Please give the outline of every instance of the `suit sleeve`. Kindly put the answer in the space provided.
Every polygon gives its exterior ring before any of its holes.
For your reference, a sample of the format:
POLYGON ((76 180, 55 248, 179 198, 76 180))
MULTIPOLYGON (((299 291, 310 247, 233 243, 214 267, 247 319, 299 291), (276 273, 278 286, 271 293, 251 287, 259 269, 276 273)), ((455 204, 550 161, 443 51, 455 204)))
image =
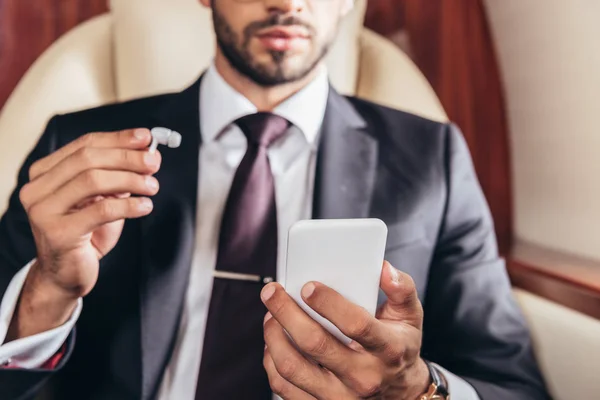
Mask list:
MULTIPOLYGON (((29 180, 28 172, 30 167, 35 161, 48 155, 57 148, 57 116, 49 121, 45 131, 36 145, 26 159, 18 174, 17 185, 10 198, 8 208, 0 220, 0 298, 3 298, 12 280, 25 265, 36 256, 35 245, 27 216, 20 202, 19 195, 20 190, 29 180)), ((64 346, 65 351, 56 368, 51 370, 38 368, 30 369, 13 368, 5 369, 0 369, 0 393, 3 400, 24 399, 32 398, 52 374, 60 370, 68 360, 74 347, 74 329, 68 336, 64 346)))
POLYGON ((465 380, 473 386, 482 400, 507 400, 518 399, 538 400, 550 398, 533 354, 530 335, 522 314, 512 295, 511 287, 503 260, 499 257, 493 223, 487 204, 477 179, 466 143, 458 128, 453 125, 446 125, 445 163, 447 190, 447 203, 431 267, 424 305, 425 316, 423 336, 423 357, 437 363, 465 380))

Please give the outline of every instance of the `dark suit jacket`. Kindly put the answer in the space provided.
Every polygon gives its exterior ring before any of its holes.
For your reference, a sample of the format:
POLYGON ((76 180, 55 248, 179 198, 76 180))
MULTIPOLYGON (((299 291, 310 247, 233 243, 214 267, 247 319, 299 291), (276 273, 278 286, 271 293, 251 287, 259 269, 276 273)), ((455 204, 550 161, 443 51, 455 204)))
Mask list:
MULTIPOLYGON (((425 311, 422 357, 437 362, 470 382, 483 400, 546 399, 544 384, 534 360, 528 331, 513 297, 503 262, 498 256, 492 220, 473 169, 465 142, 457 128, 357 99, 346 98, 330 90, 318 154, 313 216, 317 218, 378 217, 389 226, 386 259, 413 277, 425 311)), ((54 117, 23 166, 7 212, 0 221, 0 295, 13 277, 36 253, 26 214, 19 201, 19 190, 28 180, 29 165, 87 132, 109 131, 138 127, 166 126, 183 134, 183 145, 175 150, 163 149, 163 163, 157 177, 161 184, 152 214, 142 219, 127 221, 121 239, 113 251, 102 260, 98 284, 86 298, 76 329, 68 338, 66 354, 56 370, 0 370, 0 399, 26 398, 36 392, 51 378, 57 399, 154 399, 174 342, 191 263, 194 241, 199 148, 200 144, 199 81, 181 93, 161 95, 54 117)))

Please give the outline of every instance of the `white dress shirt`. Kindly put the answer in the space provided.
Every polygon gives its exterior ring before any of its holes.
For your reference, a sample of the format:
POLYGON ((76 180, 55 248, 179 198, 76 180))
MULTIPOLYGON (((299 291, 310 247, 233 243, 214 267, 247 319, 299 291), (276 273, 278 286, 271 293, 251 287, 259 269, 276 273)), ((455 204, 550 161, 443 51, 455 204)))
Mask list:
MULTIPOLYGON (((162 382, 158 399, 163 400, 172 399, 193 400, 202 351, 203 340, 212 286, 212 274, 215 268, 220 225, 223 209, 235 171, 245 153, 247 144, 245 136, 233 121, 243 116, 257 112, 256 107, 243 96, 230 87, 219 75, 215 68, 211 66, 202 80, 200 92, 200 124, 203 142, 200 153, 200 163, 196 246, 188 289, 176 344, 162 382)), ((311 217, 316 141, 324 116, 329 88, 326 71, 322 70, 315 80, 276 108, 273 112, 289 120, 293 125, 285 135, 268 149, 269 160, 274 177, 278 224, 278 246, 277 280, 283 281, 288 231, 293 222, 311 217)))
MULTIPOLYGON (((202 352, 203 341, 215 266, 221 217, 234 174, 246 150, 246 138, 234 121, 243 116, 257 112, 256 106, 226 83, 212 64, 202 79, 200 90, 200 124, 202 139, 200 153, 196 244, 184 306, 174 349, 161 382, 158 400, 193 400, 202 352)), ((322 68, 312 82, 277 107, 272 111, 293 123, 285 135, 268 149, 268 155, 274 178, 278 223, 278 251, 277 280, 284 282, 287 233, 293 222, 311 217, 317 140, 325 112, 329 88, 326 69, 322 68)), ((81 298, 70 320, 58 328, 0 346, 0 362, 10 362, 11 366, 23 368, 37 368, 57 352, 74 326, 81 311, 82 303, 81 298)), ((0 344, 4 341, 23 283, 30 267, 31 262, 14 277, 0 304, 0 344)), ((449 381, 453 398, 464 400, 479 399, 468 383, 448 372, 445 375, 449 381)))

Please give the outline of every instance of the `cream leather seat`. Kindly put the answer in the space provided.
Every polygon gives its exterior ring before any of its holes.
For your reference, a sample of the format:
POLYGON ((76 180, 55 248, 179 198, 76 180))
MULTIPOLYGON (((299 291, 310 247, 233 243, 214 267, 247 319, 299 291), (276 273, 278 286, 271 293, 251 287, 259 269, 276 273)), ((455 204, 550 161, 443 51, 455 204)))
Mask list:
MULTIPOLYGON (((214 51, 214 42, 210 14, 194 0, 111 0, 110 12, 78 26, 55 43, 40 57, 23 78, 0 113, 0 212, 4 211, 8 197, 15 184, 17 170, 52 115, 167 91, 178 91, 196 79, 209 62, 214 51)), ((333 85, 340 91, 438 120, 446 120, 446 116, 436 96, 423 76, 410 59, 389 42, 362 26, 366 0, 357 0, 354 10, 345 20, 334 46, 327 60, 333 85)), ((532 326, 537 347, 547 354, 566 338, 555 336, 549 326, 549 313, 555 313, 555 305, 530 294, 518 290, 517 295, 532 326)), ((560 360, 542 356, 540 360, 548 381, 574 388, 590 382, 577 373, 578 367, 567 371, 561 365, 581 365, 576 355, 563 353, 560 360)), ((580 323, 581 316, 565 308, 560 315, 580 323)))

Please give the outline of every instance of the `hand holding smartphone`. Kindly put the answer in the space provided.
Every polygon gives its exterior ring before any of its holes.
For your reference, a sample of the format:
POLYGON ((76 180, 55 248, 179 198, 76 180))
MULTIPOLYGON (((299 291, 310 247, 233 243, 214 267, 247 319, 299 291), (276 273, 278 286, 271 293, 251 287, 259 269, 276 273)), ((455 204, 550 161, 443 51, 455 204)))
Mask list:
POLYGON ((293 225, 289 231, 286 272, 283 284, 287 292, 300 306, 303 310, 343 343, 348 344, 351 340, 330 322, 315 312, 302 300, 301 289, 307 282, 316 281, 324 284, 335 290, 351 302, 365 308, 373 317, 376 311, 381 271, 383 263, 387 234, 387 227, 384 222, 378 219, 336 219, 332 220, 302 220, 293 225))

